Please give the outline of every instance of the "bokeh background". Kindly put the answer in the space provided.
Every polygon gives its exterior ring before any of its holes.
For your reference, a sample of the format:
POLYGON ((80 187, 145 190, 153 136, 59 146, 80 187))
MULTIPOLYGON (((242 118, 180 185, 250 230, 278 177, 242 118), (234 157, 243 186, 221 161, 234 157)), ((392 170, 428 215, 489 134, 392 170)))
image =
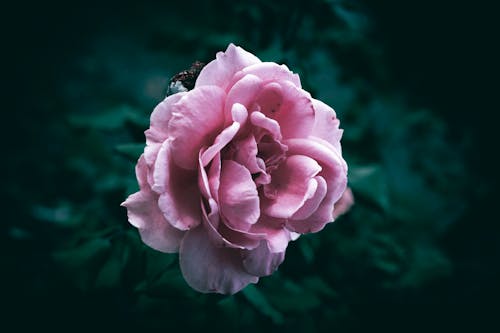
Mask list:
POLYGON ((38 329, 82 331, 167 331, 272 332, 290 330, 317 332, 354 332, 378 329, 391 332, 483 330, 497 324, 500 269, 500 247, 496 209, 497 167, 490 156, 498 154, 495 96, 498 86, 493 79, 494 12, 479 2, 469 3, 422 1, 261 1, 183 1, 145 2, 120 1, 20 2, 5 4, 2 10, 3 77, 2 136, 2 221, 0 225, 0 290, 2 326, 20 331, 38 329), (164 96, 169 78, 196 60, 209 61, 232 41, 266 60, 284 63, 300 75, 305 89, 335 108, 344 130, 343 147, 356 204, 352 210, 318 234, 304 236, 289 245, 287 257, 278 272, 232 297, 199 294, 188 288, 179 273, 176 256, 158 253, 144 246, 119 205, 136 187, 133 166, 143 147, 150 112, 164 96))

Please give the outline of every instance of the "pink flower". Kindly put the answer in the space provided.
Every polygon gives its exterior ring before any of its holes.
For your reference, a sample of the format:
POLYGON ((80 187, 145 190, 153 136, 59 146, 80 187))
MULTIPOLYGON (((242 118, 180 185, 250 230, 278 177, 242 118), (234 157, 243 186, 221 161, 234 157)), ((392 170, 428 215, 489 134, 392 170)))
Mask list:
POLYGON ((335 217, 335 204, 346 190, 347 166, 341 154, 339 121, 333 109, 312 97, 302 89, 299 77, 283 65, 261 61, 253 55, 231 44, 224 53, 219 52, 214 60, 205 66, 196 81, 194 89, 169 96, 155 108, 151 116, 150 127, 145 133, 147 145, 136 166, 136 173, 141 190, 129 196, 122 205, 127 207, 129 223, 138 228, 143 242, 159 251, 180 253, 180 268, 187 283, 198 291, 232 294, 276 270, 283 260, 288 242, 297 238, 301 234, 319 231, 335 217))

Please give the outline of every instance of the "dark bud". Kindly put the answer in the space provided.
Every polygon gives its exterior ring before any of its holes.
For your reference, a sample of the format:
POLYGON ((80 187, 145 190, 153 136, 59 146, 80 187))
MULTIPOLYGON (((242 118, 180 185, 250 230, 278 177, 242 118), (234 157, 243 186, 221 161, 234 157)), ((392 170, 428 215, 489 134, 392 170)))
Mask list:
POLYGON ((192 64, 192 66, 187 70, 181 71, 181 72, 173 76, 170 80, 167 92, 167 96, 180 92, 187 91, 193 89, 197 78, 199 74, 205 65, 204 63, 197 61, 192 64))

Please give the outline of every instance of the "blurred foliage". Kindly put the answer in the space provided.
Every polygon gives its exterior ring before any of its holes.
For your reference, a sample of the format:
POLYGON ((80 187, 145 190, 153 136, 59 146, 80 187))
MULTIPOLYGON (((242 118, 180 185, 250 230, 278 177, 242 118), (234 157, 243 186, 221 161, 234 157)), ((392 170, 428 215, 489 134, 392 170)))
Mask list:
MULTIPOLYGON (((258 1, 243 1, 186 1, 164 4, 144 4, 105 18, 105 22, 65 67, 63 80, 56 79, 58 94, 42 100, 45 113, 33 117, 41 123, 22 124, 32 137, 29 154, 12 154, 9 173, 30 169, 27 163, 35 164, 37 169, 19 180, 6 180, 5 191, 17 213, 7 214, 5 247, 34 249, 27 255, 35 264, 23 269, 24 276, 40 276, 40 280, 23 279, 38 287, 41 304, 52 298, 68 321, 86 313, 89 328, 100 320, 103 326, 163 330, 174 325, 189 331, 207 329, 223 332, 247 332, 285 330, 328 332, 336 328, 350 331, 369 327, 379 303, 400 304, 406 296, 453 274, 453 264, 439 246, 438 241, 468 207, 462 196, 470 186, 462 156, 463 142, 451 139, 446 123, 434 110, 411 103, 406 93, 392 80, 382 47, 371 36, 373 24, 362 3, 343 1, 258 1), (153 108, 164 97, 169 78, 196 60, 209 61, 231 41, 266 60, 284 63, 300 75, 305 89, 335 108, 344 130, 343 151, 349 166, 349 180, 357 203, 352 210, 317 234, 303 236, 288 246, 287 257, 277 273, 231 297, 198 294, 189 288, 180 275, 177 256, 159 253, 142 244, 135 228, 128 224, 125 210, 118 205, 130 194, 138 189, 133 167, 144 146, 144 134, 153 108), (61 305, 69 302, 75 312, 61 305)), ((103 17, 121 9, 113 6, 103 17)), ((14 310, 24 306, 13 301, 14 310)), ((42 318, 42 323, 55 324, 48 319, 42 318)))

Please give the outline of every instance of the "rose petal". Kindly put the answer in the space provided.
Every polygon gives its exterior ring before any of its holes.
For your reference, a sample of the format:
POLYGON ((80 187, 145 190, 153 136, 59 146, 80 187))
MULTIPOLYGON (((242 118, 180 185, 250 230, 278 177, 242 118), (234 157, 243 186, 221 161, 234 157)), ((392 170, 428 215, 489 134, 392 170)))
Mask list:
POLYGON ((222 129, 224 121, 223 110, 225 94, 220 88, 213 86, 205 86, 190 91, 180 99, 181 100, 172 106, 173 111, 171 119, 168 126, 169 136, 172 140, 171 148, 173 158, 176 164, 185 169, 193 169, 197 168, 198 153, 202 146, 210 146, 215 138, 222 129))
POLYGON ((246 109, 243 105, 237 103, 233 105, 232 112, 232 117, 234 121, 230 126, 226 128, 216 137, 212 146, 211 146, 203 153, 201 158, 203 166, 206 166, 220 150, 224 148, 228 143, 232 141, 240 129, 243 124, 245 123, 248 116, 248 113, 246 109))
POLYGON ((319 231, 323 229, 325 225, 333 221, 333 214, 332 214, 335 201, 335 192, 329 192, 321 203, 316 211, 311 215, 307 218, 302 220, 288 219, 286 225, 289 230, 303 234, 310 233, 314 233, 319 231))
POLYGON ((264 215, 262 215, 258 222, 251 227, 250 231, 256 233, 263 233, 267 236, 265 238, 270 251, 273 253, 284 252, 286 249, 290 240, 292 240, 292 236, 290 232, 285 228, 286 223, 286 219, 279 219, 264 215))
POLYGON ((226 91, 235 73, 248 66, 262 62, 257 57, 237 46, 230 44, 225 52, 218 52, 216 55, 216 59, 207 64, 200 73, 195 84, 195 89, 201 87, 201 86, 214 85, 218 86, 226 91))
POLYGON ((255 184, 249 171, 242 165, 230 160, 225 160, 222 164, 219 193, 219 203, 222 214, 229 225, 240 230, 247 231, 250 227, 250 225, 256 223, 260 215, 259 198, 255 184))
POLYGON ((302 233, 316 232, 322 229, 325 225, 333 220, 333 211, 334 203, 338 201, 345 189, 347 184, 347 166, 345 162, 338 152, 328 144, 321 144, 321 139, 314 140, 308 139, 291 139, 285 141, 288 146, 290 154, 303 154, 309 156, 321 165, 322 171, 318 174, 326 180, 328 190, 326 196, 312 215, 305 219, 301 220, 289 219, 287 222, 287 228, 292 231, 302 233))
MULTIPOLYGON (((250 114, 250 122, 255 126, 259 127, 263 129, 268 133, 276 140, 281 140, 281 132, 279 123, 275 120, 267 117, 262 113, 257 111, 250 114)), ((260 133, 259 140, 264 133, 260 133)))
POLYGON ((292 155, 285 160, 272 175, 272 180, 270 184, 264 186, 264 193, 266 197, 262 200, 264 205, 263 209, 266 215, 278 218, 289 218, 309 199, 313 196, 317 188, 318 184, 314 178, 321 170, 320 165, 314 160, 308 157, 301 155, 292 155))
POLYGON ((285 257, 285 252, 280 252, 274 253, 269 250, 267 245, 265 241, 261 241, 260 246, 253 250, 242 251, 243 261, 243 266, 247 272, 253 275, 260 276, 264 276, 271 275, 278 267, 283 261, 285 257))
POLYGON ((351 208, 354 203, 354 197, 351 189, 348 186, 344 192, 341 197, 335 204, 334 206, 333 217, 335 219, 339 216, 346 213, 351 208))
POLYGON ((216 292, 224 294, 233 294, 244 288, 247 284, 258 282, 258 277, 248 273, 243 267, 240 251, 236 249, 232 249, 215 247, 210 241, 202 225, 196 228, 188 231, 181 243, 180 250, 180 268, 185 279, 190 286, 197 291, 206 293, 211 292, 216 292))
POLYGON ((234 83, 240 80, 246 75, 251 74, 259 77, 262 81, 267 82, 272 82, 289 81, 293 83, 296 87, 301 88, 301 85, 299 76, 290 71, 286 65, 279 65, 275 63, 269 62, 263 62, 261 63, 257 63, 244 68, 239 72, 235 76, 233 79, 234 83))
POLYGON ((296 211, 291 218, 297 220, 306 219, 312 215, 318 208, 321 203, 324 199, 327 193, 327 186, 326 182, 323 177, 319 176, 314 177, 318 185, 316 190, 313 196, 304 203, 301 208, 296 211))
POLYGON ((260 240, 265 238, 265 234, 261 234, 233 229, 223 223, 219 214, 220 212, 217 204, 211 197, 208 201, 210 211, 208 214, 203 203, 201 205, 203 220, 207 233, 213 245, 219 247, 223 247, 243 249, 252 249, 258 246, 260 240))
POLYGON ((199 202, 200 192, 197 182, 197 176, 195 171, 182 169, 173 163, 170 140, 166 140, 159 151, 155 164, 154 171, 154 185, 153 189, 159 194, 158 206, 163 213, 165 218, 171 225, 180 230, 186 230, 199 224, 201 220, 201 212, 199 208, 199 202))
POLYGON ((341 147, 340 142, 343 132, 339 127, 340 122, 336 117, 336 113, 331 107, 320 101, 315 99, 311 99, 316 113, 314 126, 311 135, 318 137, 328 142, 335 147, 340 154, 341 152, 341 147))
POLYGON ((282 137, 286 139, 296 137, 301 138, 309 136, 311 134, 315 120, 315 111, 312 104, 310 94, 292 84, 290 81, 283 81, 279 83, 272 82, 264 86, 257 100, 262 112, 267 116, 275 120, 279 125, 282 137))
POLYGON ((121 205, 127 208, 128 219, 131 224, 138 228, 143 242, 156 250, 164 252, 173 253, 178 251, 179 245, 184 233, 172 227, 165 219, 157 204, 157 200, 158 196, 148 188, 145 171, 147 167, 143 156, 141 156, 136 167, 136 172, 142 190, 131 195, 121 205))
POLYGON ((247 110, 251 107, 254 102, 257 95, 260 91, 262 87, 262 80, 254 75, 246 75, 240 80, 235 83, 229 91, 227 95, 225 109, 226 123, 230 122, 228 117, 231 116, 232 112, 233 105, 237 103, 243 105, 247 110))
POLYGON ((167 97, 159 104, 155 108, 152 113, 150 117, 150 128, 145 131, 147 145, 154 143, 161 143, 168 138, 168 124, 172 116, 172 106, 180 100, 185 94, 184 92, 176 94, 167 97))

